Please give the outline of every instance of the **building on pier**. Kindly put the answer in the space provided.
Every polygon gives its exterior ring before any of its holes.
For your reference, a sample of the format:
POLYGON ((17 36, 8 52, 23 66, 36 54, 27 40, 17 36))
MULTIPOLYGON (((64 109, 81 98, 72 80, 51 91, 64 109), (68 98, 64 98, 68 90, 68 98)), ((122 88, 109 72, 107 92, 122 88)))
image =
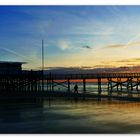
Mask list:
POLYGON ((29 91, 38 91, 42 88, 41 87, 42 71, 24 70, 22 70, 22 64, 25 64, 25 62, 10 62, 0 61, 0 92, 2 91, 11 92, 9 91, 14 92, 19 91, 17 92, 24 91, 22 92, 29 91))
POLYGON ((0 61, 0 74, 17 74, 21 72, 22 70, 22 64, 25 64, 25 62, 12 62, 4 61, 0 61))

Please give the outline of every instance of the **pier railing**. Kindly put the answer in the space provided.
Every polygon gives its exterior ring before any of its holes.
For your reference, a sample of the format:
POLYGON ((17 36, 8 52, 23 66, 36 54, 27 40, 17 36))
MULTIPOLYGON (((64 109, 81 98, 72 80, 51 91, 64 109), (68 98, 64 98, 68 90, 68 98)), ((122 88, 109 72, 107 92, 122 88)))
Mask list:
POLYGON ((57 80, 70 79, 92 79, 103 78, 101 79, 106 78, 131 78, 129 77, 135 78, 140 77, 140 73, 95 73, 91 74, 49 74, 44 76, 44 79, 53 79, 57 80))

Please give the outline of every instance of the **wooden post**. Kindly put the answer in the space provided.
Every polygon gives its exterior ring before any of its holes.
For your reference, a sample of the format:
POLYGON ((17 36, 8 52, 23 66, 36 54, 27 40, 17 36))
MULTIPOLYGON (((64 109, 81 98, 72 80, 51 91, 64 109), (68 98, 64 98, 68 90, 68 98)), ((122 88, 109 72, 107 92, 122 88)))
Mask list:
POLYGON ((101 101, 101 78, 98 78, 98 101, 101 101))
POLYGON ((37 78, 35 78, 35 90, 37 93, 37 78))
POLYGON ((108 82, 108 87, 107 88, 109 92, 109 78, 107 78, 108 82))
POLYGON ((110 91, 110 89, 112 93, 112 82, 111 80, 113 79, 109 78, 108 81, 108 91, 110 91))
POLYGON ((31 89, 32 93, 34 89, 33 86, 33 80, 31 80, 31 89))
POLYGON ((119 81, 117 77, 117 92, 119 89, 119 81))
POLYGON ((98 78, 98 93, 101 93, 101 78, 98 78))
POLYGON ((51 77, 52 79, 51 73, 50 71, 49 76, 49 87, 51 92, 51 83, 52 85, 51 80, 52 80, 51 77))
POLYGON ((133 89, 133 82, 131 77, 131 92, 133 89))
MULTIPOLYGON (((112 93, 112 81, 110 81, 111 91, 112 93)), ((112 79, 111 78, 111 80, 112 80, 112 79)))
POLYGON ((52 93, 54 90, 54 80, 52 78, 52 93))
POLYGON ((83 91, 85 94, 86 90, 86 79, 83 79, 83 91))
POLYGON ((127 90, 129 90, 129 78, 127 78, 127 90))
POLYGON ((120 79, 121 91, 123 90, 122 86, 122 82, 121 77, 120 79))
POLYGON ((49 91, 49 80, 47 78, 47 91, 49 91))
POLYGON ((68 78, 68 92, 70 92, 70 80, 68 78))
POLYGON ((139 80, 137 77, 137 82, 136 89, 138 92, 138 88, 139 80))

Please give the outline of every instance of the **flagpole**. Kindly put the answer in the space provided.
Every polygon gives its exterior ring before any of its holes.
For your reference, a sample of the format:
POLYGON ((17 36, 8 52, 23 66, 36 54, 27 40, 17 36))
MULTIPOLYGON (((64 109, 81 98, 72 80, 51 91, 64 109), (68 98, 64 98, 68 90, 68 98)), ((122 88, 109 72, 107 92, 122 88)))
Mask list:
POLYGON ((44 40, 42 40, 42 91, 44 91, 44 40))

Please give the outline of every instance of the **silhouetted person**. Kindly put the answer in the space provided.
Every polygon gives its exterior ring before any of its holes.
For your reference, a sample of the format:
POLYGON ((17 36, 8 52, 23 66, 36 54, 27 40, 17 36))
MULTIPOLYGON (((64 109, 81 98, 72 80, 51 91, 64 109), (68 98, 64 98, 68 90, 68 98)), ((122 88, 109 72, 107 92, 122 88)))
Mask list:
POLYGON ((78 93, 78 86, 77 83, 74 87, 74 93, 78 93))

